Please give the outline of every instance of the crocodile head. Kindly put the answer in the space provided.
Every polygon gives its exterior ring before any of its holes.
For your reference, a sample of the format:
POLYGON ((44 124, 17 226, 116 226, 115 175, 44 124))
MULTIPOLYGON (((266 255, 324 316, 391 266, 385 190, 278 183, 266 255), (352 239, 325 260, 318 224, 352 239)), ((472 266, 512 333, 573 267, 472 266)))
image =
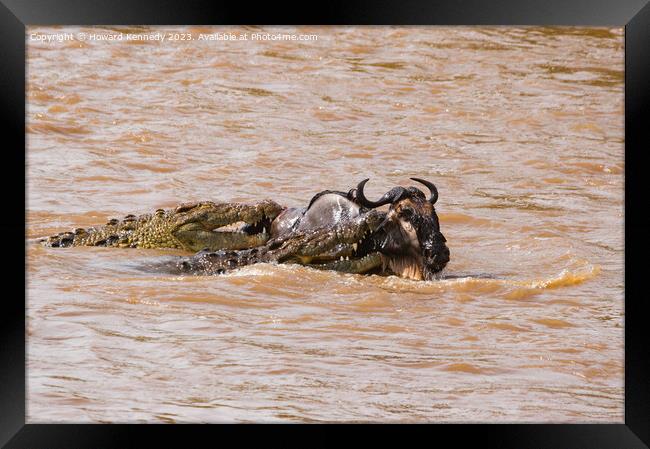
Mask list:
POLYGON ((170 216, 173 222, 169 231, 186 249, 197 251, 207 248, 216 249, 226 248, 231 249, 240 249, 263 245, 268 239, 272 222, 284 208, 270 200, 265 200, 253 205, 238 203, 219 203, 207 202, 184 204, 177 207, 170 216))

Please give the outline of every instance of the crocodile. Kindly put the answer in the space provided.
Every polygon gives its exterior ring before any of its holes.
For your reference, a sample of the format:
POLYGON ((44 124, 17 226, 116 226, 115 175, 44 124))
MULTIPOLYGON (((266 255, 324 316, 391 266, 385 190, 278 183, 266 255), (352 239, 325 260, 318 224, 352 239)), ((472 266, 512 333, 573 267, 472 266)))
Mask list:
POLYGON ((203 274, 221 274, 233 269, 256 263, 292 263, 306 265, 315 268, 351 273, 367 273, 382 266, 386 260, 379 250, 376 233, 386 218, 386 214, 372 210, 362 215, 339 222, 327 228, 319 228, 294 232, 268 241, 265 245, 240 251, 214 251, 204 250, 191 257, 182 257, 172 262, 162 263, 159 267, 166 265, 168 269, 178 273, 203 274))
POLYGON ((449 262, 449 252, 434 206, 438 198, 437 188, 430 182, 417 178, 410 178, 430 189, 429 198, 417 187, 393 187, 377 201, 371 201, 363 194, 367 178, 347 192, 328 190, 316 194, 305 208, 283 207, 269 199, 253 205, 235 203, 219 203, 205 202, 182 205, 172 210, 159 210, 153 215, 127 216, 123 221, 112 220, 102 227, 60 234, 42 240, 45 245, 56 247, 88 245, 151 248, 178 248, 199 253, 188 257, 180 256, 172 261, 159 264, 156 268, 177 273, 218 274, 256 263, 294 263, 322 269, 351 273, 395 274, 402 277, 419 280, 433 279, 449 262), (234 231, 219 229, 243 221, 244 226, 234 231), (387 211, 377 210, 384 205, 390 205, 387 211))

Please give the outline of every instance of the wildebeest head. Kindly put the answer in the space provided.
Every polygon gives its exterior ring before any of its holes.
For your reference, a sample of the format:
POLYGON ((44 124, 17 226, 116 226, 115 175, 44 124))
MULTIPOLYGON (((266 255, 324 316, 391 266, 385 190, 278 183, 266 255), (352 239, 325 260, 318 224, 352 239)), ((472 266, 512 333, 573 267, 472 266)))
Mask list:
POLYGON ((430 192, 429 199, 422 191, 415 187, 394 187, 375 202, 368 200, 365 196, 363 190, 368 178, 359 183, 356 189, 351 190, 348 195, 365 208, 373 209, 390 203, 389 209, 377 235, 384 260, 384 265, 397 275, 413 279, 433 280, 434 274, 442 270, 449 261, 449 250, 445 243, 446 239, 440 231, 439 221, 434 206, 438 198, 437 188, 431 183, 418 178, 411 179, 426 186, 430 192))

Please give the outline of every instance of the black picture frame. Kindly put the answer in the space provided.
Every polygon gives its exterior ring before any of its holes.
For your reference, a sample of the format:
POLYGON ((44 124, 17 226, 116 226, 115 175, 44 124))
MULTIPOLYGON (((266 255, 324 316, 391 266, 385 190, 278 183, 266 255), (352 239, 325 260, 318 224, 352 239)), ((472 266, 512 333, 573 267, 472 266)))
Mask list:
MULTIPOLYGON (((451 441, 456 446, 466 443, 471 436, 487 447, 515 448, 641 448, 650 446, 650 350, 644 337, 648 334, 643 309, 647 264, 642 262, 648 251, 649 214, 645 211, 644 164, 650 145, 648 137, 650 101, 650 3, 646 0, 515 0, 493 1, 471 0, 376 2, 346 1, 329 2, 318 5, 283 5, 273 2, 257 5, 244 2, 219 4, 207 1, 99 1, 69 0, 50 2, 43 0, 0 0, 0 88, 4 146, 2 178, 4 219, 0 220, 0 236, 4 236, 5 280, 0 347, 0 445, 13 448, 130 447, 141 446, 157 437, 171 445, 172 437, 188 443, 199 437, 216 445, 225 438, 235 437, 238 445, 252 442, 258 438, 272 438, 283 426, 256 426, 254 431, 242 426, 154 425, 47 425, 25 424, 25 301, 19 301, 26 288, 27 266, 16 262, 22 256, 25 261, 25 243, 16 237, 25 232, 25 195, 20 195, 18 186, 25 185, 25 74, 26 25, 173 24, 311 24, 354 25, 377 24, 414 25, 569 25, 625 27, 625 414, 625 424, 534 424, 406 426, 360 426, 369 439, 381 441, 390 433, 403 433, 411 441, 451 441)), ((340 437, 327 426, 297 426, 305 438, 321 443, 340 444, 340 437)))

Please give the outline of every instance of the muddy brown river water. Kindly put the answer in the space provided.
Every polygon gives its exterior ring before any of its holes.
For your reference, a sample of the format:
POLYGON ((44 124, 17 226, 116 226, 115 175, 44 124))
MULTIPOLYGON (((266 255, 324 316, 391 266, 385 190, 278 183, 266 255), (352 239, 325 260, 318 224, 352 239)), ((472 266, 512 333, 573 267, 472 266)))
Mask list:
POLYGON ((60 28, 28 28, 27 106, 27 422, 306 422, 319 421, 424 422, 623 422, 624 290, 624 61, 622 29, 547 28, 343 27, 221 28, 200 27, 60 28), (434 181, 441 195, 436 206, 452 257, 440 280, 427 282, 323 272, 299 266, 262 264, 221 276, 172 276, 142 271, 144 264, 181 253, 176 251, 99 248, 42 248, 37 237, 194 200, 253 202, 267 197, 290 206, 304 205, 321 189, 347 190, 368 176, 367 194, 374 199, 395 185, 409 185, 412 175, 434 181), (42 41, 29 36, 84 32, 111 35, 189 34, 193 40, 81 40, 42 41), (221 32, 317 35, 317 40, 204 41, 198 35, 221 32))

